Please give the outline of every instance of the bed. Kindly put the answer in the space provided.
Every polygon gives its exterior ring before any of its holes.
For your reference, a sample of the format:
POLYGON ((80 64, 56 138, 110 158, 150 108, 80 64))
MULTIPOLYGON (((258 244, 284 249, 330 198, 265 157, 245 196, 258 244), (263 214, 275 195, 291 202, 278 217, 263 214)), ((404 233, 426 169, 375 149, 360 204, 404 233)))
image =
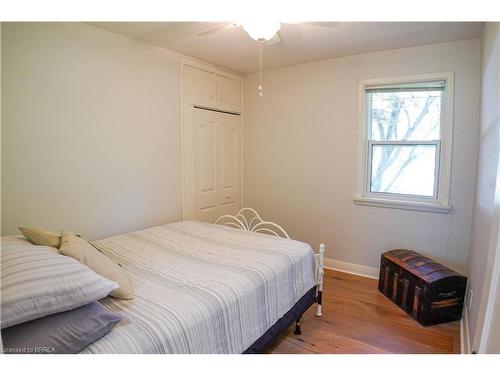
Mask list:
MULTIPOLYGON (((101 301, 106 307, 123 315, 124 319, 110 333, 84 349, 82 353, 259 353, 285 328, 300 318, 301 314, 315 302, 321 302, 322 272, 324 245, 316 255, 308 244, 289 239, 285 231, 271 223, 265 222, 252 210, 245 209, 237 215, 222 217, 218 225, 192 221, 182 221, 94 241, 93 245, 125 268, 133 284, 135 296, 133 300, 119 300, 108 297, 101 301), (244 212, 252 214, 253 218, 247 220, 244 212)), ((316 315, 321 315, 320 303, 316 315)))

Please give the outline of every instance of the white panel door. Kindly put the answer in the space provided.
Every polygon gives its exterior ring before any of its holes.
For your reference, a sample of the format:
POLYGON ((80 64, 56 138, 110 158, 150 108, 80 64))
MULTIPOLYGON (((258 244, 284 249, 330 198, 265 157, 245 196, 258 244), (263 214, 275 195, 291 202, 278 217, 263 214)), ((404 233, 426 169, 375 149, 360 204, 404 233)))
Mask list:
POLYGON ((224 214, 234 214, 239 211, 241 204, 240 186, 241 182, 241 146, 240 117, 236 115, 225 114, 208 110, 193 108, 192 125, 193 145, 192 149, 194 153, 193 162, 193 171, 194 195, 193 200, 194 218, 201 221, 214 222, 220 216, 224 214))
POLYGON ((194 175, 194 217, 199 220, 209 222, 213 222, 217 219, 220 210, 217 206, 218 195, 217 194, 217 131, 217 120, 214 112, 197 109, 194 109, 193 137, 194 165, 193 171, 194 175))
POLYGON ((218 177, 219 181, 219 187, 218 191, 221 210, 220 214, 223 215, 227 214, 234 215, 240 210, 241 202, 240 185, 241 179, 240 174, 241 150, 240 117, 235 115, 225 114, 219 114, 218 129, 218 148, 220 160, 218 177))

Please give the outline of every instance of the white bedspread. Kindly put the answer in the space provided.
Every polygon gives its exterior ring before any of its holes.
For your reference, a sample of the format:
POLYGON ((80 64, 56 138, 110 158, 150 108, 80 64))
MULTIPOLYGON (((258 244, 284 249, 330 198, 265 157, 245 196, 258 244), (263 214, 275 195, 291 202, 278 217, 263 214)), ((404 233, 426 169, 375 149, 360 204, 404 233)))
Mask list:
POLYGON ((101 301, 107 307, 122 314, 125 318, 111 333, 86 348, 82 353, 242 353, 280 318, 315 284, 313 275, 314 259, 312 248, 305 243, 216 225, 190 221, 185 221, 125 234, 93 242, 98 249, 122 265, 128 272, 134 288, 135 299, 128 301, 107 298, 101 301))

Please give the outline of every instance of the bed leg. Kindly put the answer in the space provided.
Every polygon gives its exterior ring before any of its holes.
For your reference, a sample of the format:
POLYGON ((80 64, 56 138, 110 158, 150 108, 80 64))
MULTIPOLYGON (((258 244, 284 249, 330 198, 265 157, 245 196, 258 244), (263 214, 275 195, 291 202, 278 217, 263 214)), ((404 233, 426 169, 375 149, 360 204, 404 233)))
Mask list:
POLYGON ((323 287, 324 265, 324 260, 325 246, 324 244, 320 244, 319 251, 318 271, 317 290, 317 299, 316 301, 317 305, 317 309, 316 316, 321 317, 322 315, 322 295, 323 287))
POLYGON ((302 334, 300 326, 300 317, 299 317, 296 322, 295 330, 294 331, 294 335, 300 335, 302 334))
POLYGON ((322 291, 318 291, 317 302, 316 300, 317 305, 317 309, 316 316, 321 317, 322 315, 322 291))

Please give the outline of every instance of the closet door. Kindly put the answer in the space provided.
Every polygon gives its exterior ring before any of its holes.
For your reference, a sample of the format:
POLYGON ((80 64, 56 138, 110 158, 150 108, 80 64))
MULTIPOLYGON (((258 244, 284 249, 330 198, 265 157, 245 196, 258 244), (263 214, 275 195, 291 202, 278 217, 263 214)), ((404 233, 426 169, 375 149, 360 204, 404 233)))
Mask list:
POLYGON ((198 220, 209 222, 215 222, 221 212, 218 206, 218 189, 217 166, 218 162, 217 141, 217 120, 215 112, 198 109, 193 109, 194 113, 193 120, 193 136, 194 166, 193 170, 194 178, 194 218, 198 220))
POLYGON ((241 146, 240 117, 236 115, 225 114, 208 110, 193 108, 193 145, 192 149, 194 153, 193 162, 193 170, 194 194, 193 198, 194 218, 198 220, 213 223, 220 216, 224 214, 234 214, 239 211, 241 204, 240 188, 241 180, 241 146))
POLYGON ((234 215, 240 210, 241 202, 240 186, 241 178, 241 157, 240 155, 241 151, 240 116, 227 114, 219 114, 217 138, 218 136, 218 149, 220 160, 218 164, 220 166, 218 170, 218 202, 220 202, 220 215, 234 215))

